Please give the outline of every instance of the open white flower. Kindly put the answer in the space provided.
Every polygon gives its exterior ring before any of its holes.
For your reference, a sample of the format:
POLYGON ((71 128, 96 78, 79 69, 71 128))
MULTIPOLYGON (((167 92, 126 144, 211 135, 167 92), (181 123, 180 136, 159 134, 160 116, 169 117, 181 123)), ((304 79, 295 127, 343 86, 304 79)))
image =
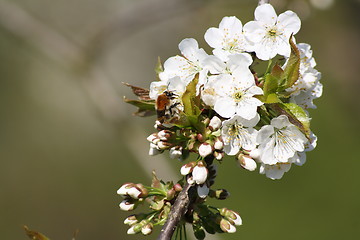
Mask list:
POLYGON ((273 165, 263 164, 260 167, 260 174, 265 174, 266 176, 267 177, 274 180, 276 179, 280 179, 283 177, 284 173, 289 171, 291 167, 291 163, 278 163, 273 165))
POLYGON ((229 17, 224 17, 220 23, 218 28, 213 27, 208 29, 204 36, 206 41, 210 46, 214 48, 213 53, 216 56, 225 61, 227 60, 229 55, 235 54, 239 53, 244 52, 249 44, 245 38, 242 31, 242 25, 241 21, 237 18, 233 16, 229 17))
POLYGON ((165 61, 164 66, 164 71, 159 74, 161 80, 165 81, 176 76, 178 76, 187 84, 192 80, 197 73, 199 73, 199 83, 202 84, 205 82, 207 70, 202 67, 202 60, 209 55, 201 48, 200 50, 196 40, 192 38, 188 38, 181 41, 179 45, 179 48, 183 56, 177 56, 171 57, 165 61))
POLYGON ((246 150, 251 150, 255 149, 256 145, 256 135, 257 131, 253 128, 258 122, 260 118, 257 113, 254 118, 250 120, 247 120, 237 115, 234 116, 230 119, 223 122, 222 132, 222 137, 224 144, 224 150, 226 154, 231 155, 236 155, 239 151, 242 148, 246 150))
POLYGON ((232 75, 228 74, 223 74, 219 75, 217 80, 214 84, 214 89, 216 93, 216 97, 214 103, 214 110, 221 116, 225 118, 230 118, 236 114, 248 120, 254 118, 257 112, 257 107, 263 104, 261 101, 254 97, 254 95, 259 95, 263 94, 262 89, 256 86, 254 78, 249 69, 246 71, 242 71, 235 71, 232 75))
POLYGON ((291 51, 289 41, 291 34, 295 35, 300 30, 301 22, 298 16, 293 11, 286 11, 278 16, 271 4, 264 4, 259 6, 255 10, 255 21, 251 21, 245 24, 243 29, 246 39, 254 44, 253 52, 254 50, 257 57, 262 60, 268 60, 274 57, 278 54, 288 57, 291 51))
POLYGON ((257 137, 257 141, 260 145, 259 144, 260 156, 260 161, 265 164, 273 165, 279 163, 284 163, 288 162, 289 158, 293 157, 297 151, 301 153, 305 149, 304 145, 308 140, 304 135, 296 126, 289 122, 288 117, 284 115, 278 117, 271 120, 271 125, 266 125, 261 128, 258 133, 257 137))

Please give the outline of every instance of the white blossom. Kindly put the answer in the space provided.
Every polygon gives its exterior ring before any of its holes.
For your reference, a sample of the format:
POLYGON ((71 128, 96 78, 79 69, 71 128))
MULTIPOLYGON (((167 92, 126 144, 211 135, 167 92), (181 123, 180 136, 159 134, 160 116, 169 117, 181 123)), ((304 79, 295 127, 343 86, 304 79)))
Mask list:
POLYGON ((231 155, 236 155, 239 151, 242 148, 247 150, 251 150, 255 149, 256 145, 256 137, 257 131, 253 128, 258 122, 260 118, 257 113, 252 119, 248 120, 241 117, 237 115, 233 116, 231 119, 223 121, 222 132, 221 130, 222 137, 224 144, 224 150, 226 154, 231 155))
POLYGON ((200 164, 198 164, 198 165, 194 167, 192 173, 193 179, 196 183, 197 184, 203 184, 206 180, 208 175, 208 171, 206 167, 204 165, 200 164))
POLYGON ((239 155, 240 159, 239 158, 240 166, 243 168, 249 171, 254 171, 257 167, 257 165, 255 161, 249 156, 243 155, 239 155))
POLYGON ((297 151, 301 153, 305 149, 304 145, 308 140, 304 135, 296 126, 289 122, 288 117, 284 115, 272 119, 270 125, 266 125, 261 128, 258 133, 257 137, 257 141, 260 145, 259 144, 259 149, 261 153, 260 160, 262 163, 271 165, 279 163, 284 163, 288 162, 289 158, 293 157, 297 151))
POLYGON ((212 146, 211 145, 207 143, 204 143, 200 145, 198 150, 199 154, 201 157, 205 157, 209 155, 213 152, 212 146))
POLYGON ((209 127, 212 131, 216 131, 217 130, 221 127, 222 123, 222 122, 217 116, 213 116, 215 117, 211 118, 209 125, 209 127))
POLYGON ((289 171, 291 167, 291 163, 277 163, 273 165, 263 164, 260 167, 260 174, 265 174, 266 176, 267 177, 274 180, 277 179, 281 179, 284 174, 284 173, 289 171))
POLYGON ((248 120, 254 118, 257 112, 257 107, 263 104, 261 101, 254 97, 254 95, 262 95, 263 93, 262 89, 256 86, 254 79, 251 72, 240 71, 233 74, 225 74, 221 75, 216 83, 215 92, 216 90, 217 96, 214 106, 214 110, 221 116, 225 118, 230 118, 236 114, 248 120))
POLYGON ((183 56, 177 56, 171 57, 165 61, 164 66, 164 71, 159 74, 161 80, 165 81, 174 77, 177 76, 181 78, 181 80, 187 84, 192 80, 197 73, 199 73, 199 83, 202 84, 204 83, 206 78, 207 70, 202 67, 202 60, 208 56, 204 50, 199 48, 198 44, 196 40, 192 38, 188 38, 181 41, 179 45, 179 48, 183 56))
POLYGON ((204 37, 206 41, 210 46, 214 48, 213 52, 216 56, 225 61, 227 60, 229 55, 244 52, 247 47, 248 43, 245 38, 242 31, 242 25, 241 21, 237 18, 233 16, 229 17, 224 17, 220 23, 218 28, 213 27, 207 30, 204 37))
POLYGON ((243 29, 246 39, 254 44, 253 49, 255 52, 257 57, 262 60, 268 60, 274 57, 278 54, 289 57, 291 51, 289 41, 291 34, 295 35, 300 30, 301 22, 298 16, 293 11, 286 11, 278 16, 271 4, 262 4, 255 9, 255 21, 251 21, 245 24, 243 29))

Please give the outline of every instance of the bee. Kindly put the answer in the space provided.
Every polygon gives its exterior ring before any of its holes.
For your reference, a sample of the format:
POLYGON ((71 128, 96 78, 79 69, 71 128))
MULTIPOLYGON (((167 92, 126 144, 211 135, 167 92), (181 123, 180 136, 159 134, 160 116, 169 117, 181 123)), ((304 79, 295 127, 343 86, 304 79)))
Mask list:
POLYGON ((163 94, 158 95, 157 99, 156 100, 156 107, 157 115, 158 119, 164 119, 162 118, 168 119, 172 117, 176 111, 175 112, 175 108, 181 103, 174 101, 174 100, 179 96, 171 91, 167 91, 167 90, 162 93, 163 94))

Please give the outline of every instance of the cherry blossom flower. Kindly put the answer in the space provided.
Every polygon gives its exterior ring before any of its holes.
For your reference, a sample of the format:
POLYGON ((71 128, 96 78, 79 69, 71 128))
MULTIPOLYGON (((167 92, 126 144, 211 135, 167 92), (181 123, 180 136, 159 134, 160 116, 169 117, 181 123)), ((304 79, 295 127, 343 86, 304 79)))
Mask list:
POLYGON ((261 101, 254 97, 254 95, 259 95, 263 94, 262 89, 256 86, 253 76, 249 70, 247 71, 235 71, 232 75, 228 74, 223 74, 219 76, 215 85, 216 96, 214 104, 214 110, 221 116, 225 118, 229 118, 235 115, 235 114, 240 116, 245 119, 249 120, 255 117, 257 111, 257 107, 263 104, 261 101))
POLYGON ((277 163, 273 165, 266 164, 262 164, 260 167, 260 174, 265 174, 266 176, 267 177, 274 180, 276 179, 280 179, 283 177, 284 173, 289 171, 291 167, 291 163, 277 163))
POLYGON ((161 80, 165 81, 176 76, 180 77, 182 81, 183 81, 187 84, 192 80, 197 73, 199 73, 199 84, 203 84, 206 78, 207 70, 202 67, 202 60, 206 58, 209 55, 202 49, 200 49, 196 40, 192 38, 186 38, 179 43, 179 48, 183 56, 177 56, 171 57, 165 61, 164 66, 164 71, 159 74, 161 80))
POLYGON ((218 28, 209 28, 205 34, 205 40, 210 46, 214 48, 213 54, 221 59, 221 60, 226 61, 229 55, 235 54, 239 53, 244 52, 249 44, 245 38, 242 31, 242 25, 241 21, 237 18, 233 16, 229 17, 224 17, 220 23, 218 28))
POLYGON ((255 52, 257 57, 262 60, 268 60, 274 57, 278 54, 289 57, 291 51, 289 41, 291 34, 295 35, 300 30, 301 22, 298 16, 293 12, 289 10, 277 16, 277 15, 271 4, 264 4, 257 7, 255 11, 255 21, 251 21, 245 24, 243 29, 246 39, 254 44, 253 49, 255 52))
POLYGON ((224 144, 224 150, 226 154, 231 155, 236 155, 239 151, 242 148, 247 150, 251 150, 255 149, 256 145, 256 137, 257 131, 253 128, 258 122, 260 118, 257 113, 253 119, 247 120, 237 115, 233 116, 231 119, 223 121, 222 133, 222 137, 224 144))
POLYGON ((301 153, 305 149, 304 145, 308 140, 304 135, 296 126, 289 122, 288 117, 284 115, 280 115, 280 116, 271 120, 271 125, 266 125, 261 128, 258 133, 257 137, 257 141, 260 145, 259 144, 260 156, 260 161, 265 164, 273 165, 279 163, 287 163, 289 159, 294 156, 297 151, 301 153))

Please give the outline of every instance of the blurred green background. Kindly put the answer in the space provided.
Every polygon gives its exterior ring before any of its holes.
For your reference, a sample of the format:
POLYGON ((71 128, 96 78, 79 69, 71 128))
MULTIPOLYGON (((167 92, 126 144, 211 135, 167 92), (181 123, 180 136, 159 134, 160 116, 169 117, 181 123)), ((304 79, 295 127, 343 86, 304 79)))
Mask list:
MULTIPOLYGON (((130 116, 135 109, 122 102, 123 95, 132 96, 131 92, 121 82, 147 87, 155 78, 154 68, 158 55, 164 60, 179 53, 176 45, 185 37, 194 37, 207 52, 212 52, 202 37, 207 28, 218 25, 223 16, 236 15, 244 23, 252 19, 257 0, 76 0, 51 1, 47 0, 0 0, 0 110, 0 239, 15 240, 27 239, 22 229, 24 224, 47 235, 53 239, 71 239, 75 230, 79 229, 78 239, 94 240, 105 239, 156 239, 156 234, 147 237, 126 235, 127 228, 122 222, 128 214, 119 210, 118 203, 122 200, 115 192, 121 184, 128 181, 149 183, 151 170, 156 169, 160 178, 177 180, 181 163, 164 157, 147 157, 148 146, 145 137, 153 131, 153 119, 141 119, 130 116)), ((324 96, 316 101, 318 110, 311 110, 312 128, 319 138, 318 147, 308 154, 308 162, 302 167, 294 167, 280 181, 273 181, 255 172, 248 172, 237 167, 233 159, 227 157, 220 166, 216 187, 226 187, 232 194, 228 200, 215 203, 219 206, 226 206, 239 212, 245 222, 235 234, 220 235, 208 239, 356 239, 360 234, 360 159, 358 151, 360 140, 359 133, 360 109, 359 105, 360 23, 360 0, 354 0, 276 0, 272 1, 278 13, 292 8, 304 20, 296 41, 311 43, 318 64, 317 69, 323 73, 324 96)))

